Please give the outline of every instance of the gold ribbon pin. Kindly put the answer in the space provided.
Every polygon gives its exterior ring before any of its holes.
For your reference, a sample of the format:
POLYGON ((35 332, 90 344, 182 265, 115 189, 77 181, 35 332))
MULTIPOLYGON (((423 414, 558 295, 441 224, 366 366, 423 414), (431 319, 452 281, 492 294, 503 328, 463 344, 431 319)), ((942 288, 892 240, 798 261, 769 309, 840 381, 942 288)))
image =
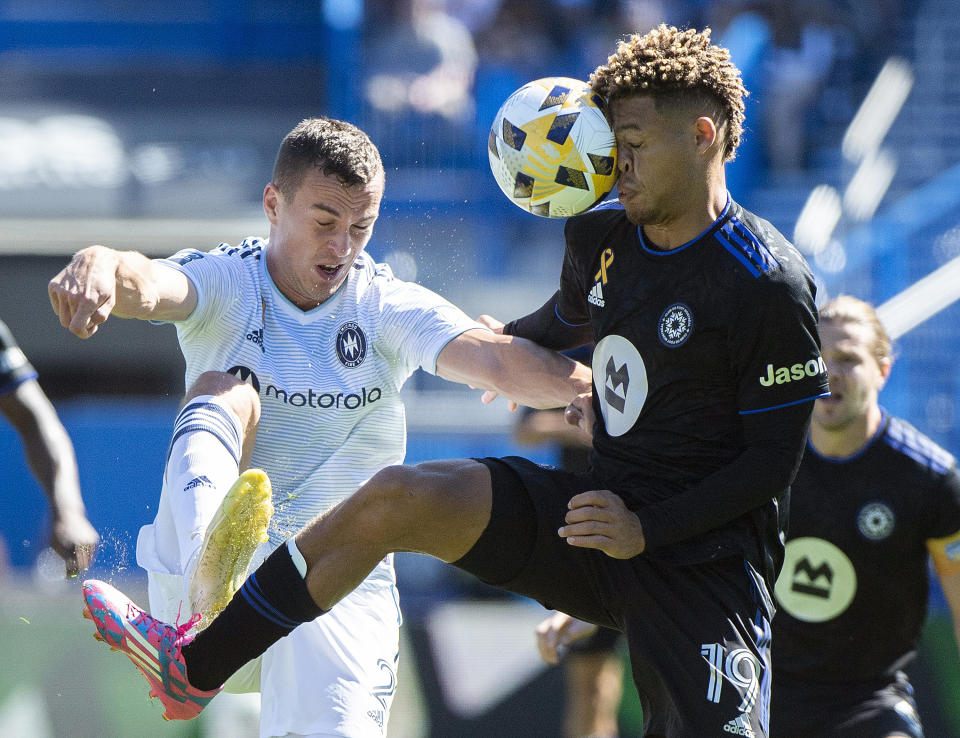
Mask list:
POLYGON ((600 263, 600 269, 594 277, 595 281, 600 281, 604 286, 608 281, 607 268, 613 263, 614 255, 612 248, 606 248, 601 256, 600 263))

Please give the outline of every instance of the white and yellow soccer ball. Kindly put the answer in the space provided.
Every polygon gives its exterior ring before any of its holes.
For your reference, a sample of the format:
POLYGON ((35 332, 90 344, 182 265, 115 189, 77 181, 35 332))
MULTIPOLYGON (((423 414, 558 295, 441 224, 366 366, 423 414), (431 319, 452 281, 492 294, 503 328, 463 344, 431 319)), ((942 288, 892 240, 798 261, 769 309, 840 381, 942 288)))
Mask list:
POLYGON ((536 215, 553 218, 566 218, 586 211, 606 197, 613 188, 617 179, 616 146, 603 98, 593 92, 586 82, 566 77, 548 77, 529 82, 509 96, 497 113, 488 136, 489 161, 493 175, 504 194, 519 207, 536 215))

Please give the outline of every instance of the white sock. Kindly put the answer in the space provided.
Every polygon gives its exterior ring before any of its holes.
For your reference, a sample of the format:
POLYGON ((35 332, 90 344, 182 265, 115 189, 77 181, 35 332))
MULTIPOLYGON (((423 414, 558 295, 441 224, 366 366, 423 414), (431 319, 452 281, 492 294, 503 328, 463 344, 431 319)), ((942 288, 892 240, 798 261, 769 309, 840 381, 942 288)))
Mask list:
POLYGON ((304 557, 296 545, 294 537, 287 538, 287 545, 288 551, 295 566, 301 577, 305 579, 307 572, 307 563, 304 557))
POLYGON ((191 399, 180 412, 176 420, 164 475, 165 492, 170 496, 169 502, 179 547, 181 571, 189 575, 192 561, 201 544, 208 525, 227 492, 239 474, 239 461, 241 453, 242 424, 239 418, 223 401, 214 396, 205 395, 191 399))

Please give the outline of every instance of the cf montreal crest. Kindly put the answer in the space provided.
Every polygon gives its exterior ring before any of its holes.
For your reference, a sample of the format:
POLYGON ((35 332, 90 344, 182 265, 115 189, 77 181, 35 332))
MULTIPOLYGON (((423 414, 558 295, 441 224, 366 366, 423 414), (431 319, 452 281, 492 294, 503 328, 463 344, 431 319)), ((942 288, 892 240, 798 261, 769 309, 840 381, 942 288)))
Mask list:
POLYGON ((339 361, 346 367, 354 367, 359 365, 363 362, 366 352, 366 338, 361 328, 354 322, 347 322, 339 327, 336 342, 336 350, 339 361))
POLYGON ((873 502, 864 506, 858 513, 857 522, 858 529, 863 536, 871 540, 882 540, 891 534, 895 525, 895 515, 888 505, 880 502, 873 502))
POLYGON ((662 343, 669 347, 676 347, 682 345, 690 335, 692 329, 693 315, 687 306, 680 303, 676 303, 665 310, 659 319, 659 336, 662 343))

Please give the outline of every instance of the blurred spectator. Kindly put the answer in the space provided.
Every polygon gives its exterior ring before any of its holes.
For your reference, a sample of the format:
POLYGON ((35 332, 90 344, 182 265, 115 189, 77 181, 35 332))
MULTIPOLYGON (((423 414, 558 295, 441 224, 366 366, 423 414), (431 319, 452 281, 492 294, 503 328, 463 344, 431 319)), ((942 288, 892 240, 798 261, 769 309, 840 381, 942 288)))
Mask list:
MULTIPOLYGON (((907 21, 924 3, 899 0, 845 0, 843 22, 852 34, 855 47, 852 53, 853 77, 855 83, 870 85, 888 57, 896 53, 904 38, 912 40, 907 21)), ((862 97, 863 90, 856 97, 862 97)))
POLYGON ((775 0, 735 0, 715 3, 710 12, 710 24, 719 31, 737 63, 744 71, 745 78, 755 74, 753 67, 759 59, 758 82, 751 85, 759 102, 759 116, 751 126, 755 136, 763 141, 766 163, 772 172, 780 175, 800 171, 806 167, 810 138, 810 116, 832 69, 845 16, 842 8, 832 0, 802 0, 786 3, 775 0))
POLYGON ((763 108, 767 159, 772 170, 779 171, 796 171, 804 168, 807 162, 809 137, 808 124, 810 113, 826 81, 836 54, 835 25, 839 8, 824 0, 784 3, 773 0, 765 3, 772 30, 772 47, 765 61, 766 90, 763 108))
POLYGON ((563 76, 563 72, 557 69, 555 58, 565 45, 569 29, 565 26, 552 0, 527 0, 523 2, 502 2, 489 23, 477 33, 476 40, 481 62, 484 66, 512 70, 521 84, 534 79, 547 76, 563 76))
POLYGON ((13 426, 21 439, 29 466, 49 499, 51 518, 51 548, 64 559, 67 576, 75 576, 89 567, 100 537, 88 520, 81 494, 73 445, 54 408, 38 383, 36 373, 5 324, 0 320, 0 411, 13 426))
POLYGON ((367 51, 367 65, 369 73, 364 85, 364 95, 367 103, 379 111, 400 113, 408 109, 426 115, 438 115, 453 121, 473 120, 472 88, 477 64, 477 56, 470 30, 458 19, 445 11, 443 0, 405 0, 400 3, 376 3, 368 15, 375 24, 367 51))

